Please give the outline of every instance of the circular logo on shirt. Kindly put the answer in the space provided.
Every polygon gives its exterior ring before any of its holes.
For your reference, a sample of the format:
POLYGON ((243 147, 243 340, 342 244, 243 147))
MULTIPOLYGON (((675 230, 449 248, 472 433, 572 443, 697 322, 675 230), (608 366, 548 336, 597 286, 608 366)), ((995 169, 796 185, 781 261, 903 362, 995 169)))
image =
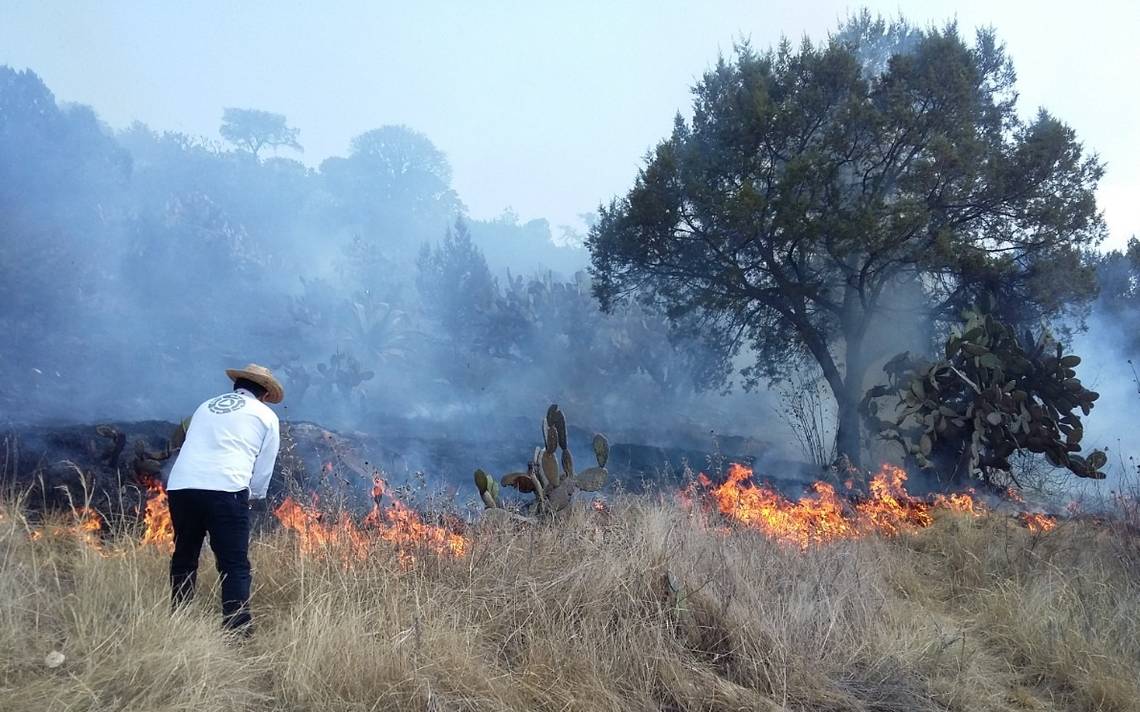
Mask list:
POLYGON ((225 414, 234 412, 244 407, 246 403, 243 397, 235 393, 230 393, 219 396, 209 401, 207 406, 210 411, 216 414, 225 414))

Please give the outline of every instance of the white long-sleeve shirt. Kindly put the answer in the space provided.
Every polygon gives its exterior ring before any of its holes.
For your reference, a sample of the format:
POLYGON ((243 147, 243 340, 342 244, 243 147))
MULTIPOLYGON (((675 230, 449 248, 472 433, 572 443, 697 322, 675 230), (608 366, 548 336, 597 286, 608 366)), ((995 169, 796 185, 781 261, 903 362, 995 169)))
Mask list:
POLYGON ((215 397, 201 404, 193 414, 186 438, 168 478, 167 490, 199 489, 234 492, 249 488, 252 498, 265 498, 280 444, 279 418, 271 409, 244 388, 215 397))

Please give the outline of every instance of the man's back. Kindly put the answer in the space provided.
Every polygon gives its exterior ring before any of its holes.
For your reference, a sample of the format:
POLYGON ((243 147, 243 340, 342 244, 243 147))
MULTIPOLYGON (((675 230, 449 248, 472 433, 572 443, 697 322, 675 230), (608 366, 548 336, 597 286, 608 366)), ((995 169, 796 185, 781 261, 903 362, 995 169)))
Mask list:
POLYGON ((233 384, 233 391, 214 397, 199 406, 192 416, 181 449, 168 479, 168 503, 174 534, 174 550, 171 555, 170 576, 173 609, 182 608, 194 595, 201 549, 208 536, 221 581, 223 626, 249 635, 252 619, 249 608, 252 573, 248 556, 251 500, 259 500, 264 504, 280 443, 278 416, 264 403, 281 403, 285 390, 269 369, 252 362, 242 369, 226 369, 226 374, 233 384))
POLYGON ((233 492, 249 488, 256 498, 264 496, 277 452, 279 437, 279 422, 276 414, 250 392, 240 389, 210 399, 199 406, 192 417, 185 441, 169 476, 167 490, 202 489, 233 492))

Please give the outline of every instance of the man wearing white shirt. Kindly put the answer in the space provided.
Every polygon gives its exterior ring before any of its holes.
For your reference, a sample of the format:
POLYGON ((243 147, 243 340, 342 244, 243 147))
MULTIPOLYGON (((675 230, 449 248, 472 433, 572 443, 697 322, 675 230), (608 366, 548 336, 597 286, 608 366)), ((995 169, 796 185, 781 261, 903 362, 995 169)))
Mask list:
POLYGON ((248 557, 250 499, 261 500, 265 498, 279 448, 279 418, 265 403, 280 403, 284 396, 283 387, 267 368, 252 363, 243 369, 228 369, 225 374, 234 381, 234 390, 203 402, 193 414, 184 443, 168 478, 167 491, 175 543, 170 569, 173 607, 180 607, 193 598, 201 546, 207 533, 221 579, 223 624, 228 629, 249 633, 251 620, 249 609, 251 570, 248 557))

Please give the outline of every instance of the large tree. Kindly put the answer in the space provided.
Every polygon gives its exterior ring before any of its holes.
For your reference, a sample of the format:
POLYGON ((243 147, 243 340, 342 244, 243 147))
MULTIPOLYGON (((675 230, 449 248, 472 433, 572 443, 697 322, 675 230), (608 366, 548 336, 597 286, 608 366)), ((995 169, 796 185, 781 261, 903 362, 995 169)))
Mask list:
POLYGON ((352 141, 350 156, 328 158, 319 167, 337 217, 351 230, 376 237, 382 236, 387 247, 405 257, 415 258, 415 251, 424 240, 433 239, 465 209, 451 185, 451 168, 445 155, 424 135, 405 126, 386 126, 357 135, 352 141))
POLYGON ((994 291, 1023 318, 1054 315, 1075 297, 1091 295, 1091 275, 1077 257, 1104 232, 1092 193, 1103 170, 1096 156, 1086 156, 1071 129, 1042 110, 1026 122, 1016 112, 1015 75, 1003 48, 990 31, 980 31, 970 46, 952 25, 940 30, 899 32, 897 27, 864 23, 853 32, 849 25, 823 45, 782 46, 761 54, 741 45, 730 62, 723 59, 696 84, 692 120, 677 117, 672 135, 656 147, 627 195, 604 206, 588 238, 596 295, 605 309, 631 294, 663 304, 674 320, 699 321, 704 332, 722 337, 734 352, 747 345, 756 359, 746 376, 776 378, 804 359, 817 363, 838 403, 837 451, 859 463, 861 441, 859 409, 868 363, 879 355, 866 338, 872 323, 881 318, 895 286, 919 284, 924 315, 949 316, 984 291, 994 291), (867 61, 883 52, 864 43, 893 38, 902 49, 884 62, 867 61), (1067 266, 1061 280, 1056 265, 1067 266))
POLYGON ((274 149, 285 147, 300 151, 304 150, 298 141, 299 129, 289 127, 284 115, 253 109, 225 108, 220 133, 222 137, 234 145, 249 151, 256 158, 262 148, 267 147, 274 149))

